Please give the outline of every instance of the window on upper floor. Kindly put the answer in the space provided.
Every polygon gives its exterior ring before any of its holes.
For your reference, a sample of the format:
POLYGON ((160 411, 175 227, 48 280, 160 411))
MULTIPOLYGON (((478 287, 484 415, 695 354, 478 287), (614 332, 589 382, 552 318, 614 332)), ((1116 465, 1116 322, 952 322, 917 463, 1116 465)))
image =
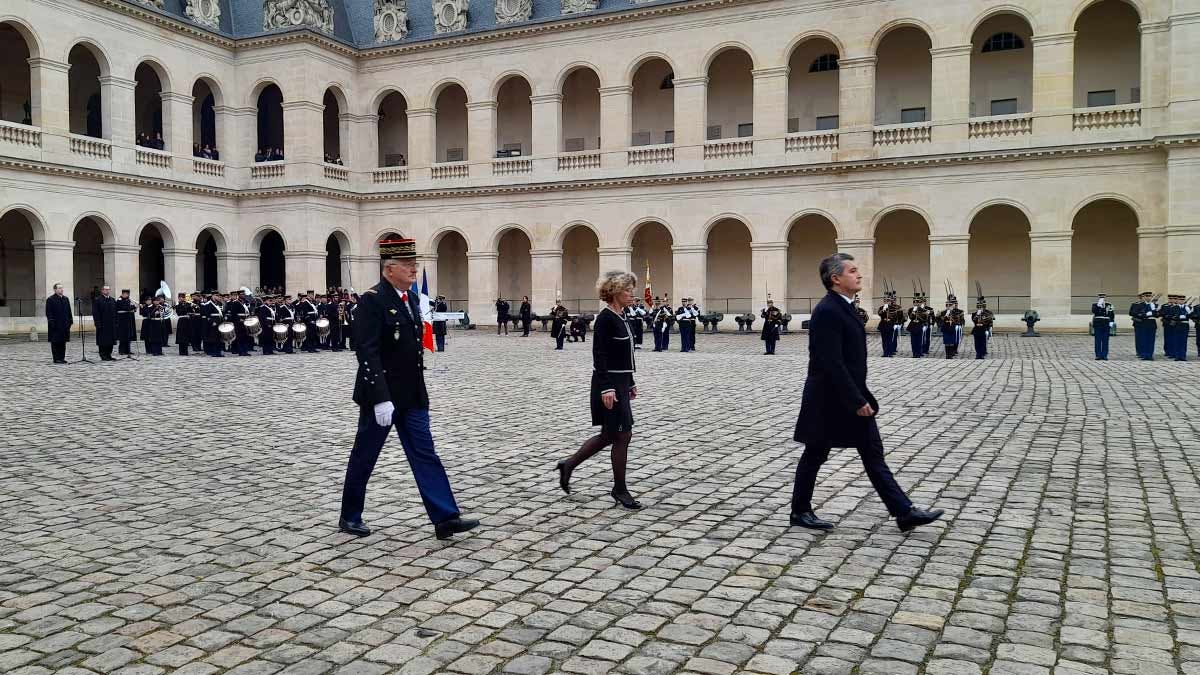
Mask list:
POLYGON ((1014 98, 1008 98, 993 100, 990 103, 990 115, 995 116, 1016 114, 1018 111, 1018 99, 1014 98))
POLYGON ((981 51, 984 53, 1024 49, 1025 45, 1024 40, 1013 32, 1001 32, 993 35, 984 43, 981 51))
POLYGON ((822 55, 813 61, 808 69, 810 73, 831 71, 839 69, 838 55, 831 53, 822 55))
POLYGON ((1087 94, 1087 107, 1099 107, 1116 105, 1116 91, 1112 89, 1107 90, 1089 91, 1087 94))
POLYGON ((818 116, 816 119, 816 130, 835 130, 839 128, 839 115, 829 115, 825 116, 818 116))
POLYGON ((905 108, 901 110, 901 123, 909 123, 926 122, 926 107, 918 107, 916 108, 905 108))

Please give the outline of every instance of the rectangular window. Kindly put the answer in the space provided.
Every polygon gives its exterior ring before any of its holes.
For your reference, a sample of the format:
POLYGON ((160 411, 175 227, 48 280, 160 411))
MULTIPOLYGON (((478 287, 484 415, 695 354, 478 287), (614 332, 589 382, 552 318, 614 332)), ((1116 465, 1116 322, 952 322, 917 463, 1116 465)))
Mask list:
POLYGON ((722 138, 722 125, 713 125, 707 127, 706 136, 707 140, 717 140, 722 138))
POLYGON ((753 123, 743 123, 738 125, 738 137, 741 138, 749 137, 753 136, 753 123))
POLYGON ((446 150, 446 162, 459 162, 464 160, 464 148, 450 148, 446 150))
POLYGON ((839 128, 839 115, 829 115, 825 116, 818 116, 816 119, 816 130, 835 130, 839 128))
POLYGON ((506 152, 508 157, 518 157, 522 155, 522 145, 519 143, 512 143, 503 145, 503 150, 506 152))
POLYGON ((647 131, 634 132, 631 145, 635 146, 648 145, 651 143, 651 132, 647 131))
POLYGON ((1003 115, 1011 115, 1017 113, 1017 98, 992 100, 990 103, 990 114, 994 116, 1003 115))
POLYGON ((675 139, 674 130, 667 130, 664 134, 664 144, 673 144, 675 139))
POLYGON ((799 132, 800 120, 799 118, 788 118, 787 123, 787 133, 795 133, 799 132))
POLYGON ((584 138, 580 137, 575 138, 566 138, 564 146, 566 152, 577 152, 585 150, 584 143, 584 138))
POLYGON ((918 108, 907 108, 901 110, 901 123, 914 123, 926 121, 926 107, 920 107, 918 108))
POLYGON ((1116 105, 1116 94, 1115 90, 1102 90, 1100 91, 1089 91, 1087 95, 1087 107, 1099 107, 1116 105))

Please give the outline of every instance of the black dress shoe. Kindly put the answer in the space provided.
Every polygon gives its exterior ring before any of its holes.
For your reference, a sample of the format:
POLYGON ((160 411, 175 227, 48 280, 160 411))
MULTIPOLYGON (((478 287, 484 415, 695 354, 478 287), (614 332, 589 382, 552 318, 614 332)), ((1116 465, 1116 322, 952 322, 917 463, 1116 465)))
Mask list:
POLYGON ((628 510, 638 510, 642 508, 642 504, 635 499, 628 491, 620 492, 615 491, 610 494, 618 504, 628 510))
POLYGON ((818 530, 830 530, 835 527, 833 523, 820 518, 813 511, 809 511, 799 514, 791 513, 790 520, 791 525, 818 530))
POLYGON ((339 531, 361 537, 370 535, 371 531, 362 520, 350 521, 344 518, 339 518, 339 531))
POLYGON ((435 524, 435 535, 437 539, 442 540, 448 539, 454 534, 466 532, 475 528, 480 524, 479 520, 473 519, 454 518, 450 520, 435 524))
POLYGON ((560 460, 556 465, 559 475, 559 481, 560 487, 567 495, 571 494, 570 483, 570 479, 572 471, 568 469, 566 460, 560 460))
POLYGON ((896 518, 897 525, 902 532, 910 531, 916 527, 928 524, 937 520, 944 514, 944 510, 939 509, 929 510, 922 509, 918 507, 912 507, 909 512, 896 518))

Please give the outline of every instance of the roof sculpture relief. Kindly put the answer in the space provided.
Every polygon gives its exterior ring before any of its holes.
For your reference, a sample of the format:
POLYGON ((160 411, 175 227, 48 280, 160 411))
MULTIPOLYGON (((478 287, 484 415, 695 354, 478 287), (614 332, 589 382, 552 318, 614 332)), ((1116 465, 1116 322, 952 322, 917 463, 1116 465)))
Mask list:
POLYGON ((263 7, 263 30, 269 30, 297 26, 308 27, 330 33, 334 33, 334 21, 333 12, 327 0, 265 0, 263 7))
POLYGON ((466 28, 468 17, 468 0, 433 0, 433 6, 436 34, 462 31, 466 28))
POLYGON ((496 22, 499 25, 523 22, 529 20, 532 15, 533 9, 533 4, 532 0, 496 0, 495 4, 496 22))
POLYGON ((374 35, 376 43, 385 43, 403 40, 408 34, 408 12, 406 0, 375 0, 374 35))
POLYGON ((213 29, 220 29, 221 6, 219 0, 188 0, 185 9, 185 14, 195 22, 213 29))

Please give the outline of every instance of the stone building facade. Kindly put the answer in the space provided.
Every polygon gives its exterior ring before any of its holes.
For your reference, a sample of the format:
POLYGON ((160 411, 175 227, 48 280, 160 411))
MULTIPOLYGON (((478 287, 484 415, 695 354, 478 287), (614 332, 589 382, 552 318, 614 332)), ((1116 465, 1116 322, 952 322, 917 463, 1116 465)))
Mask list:
POLYGON ((1073 325, 1099 290, 1123 303, 1140 290, 1200 294, 1200 0, 892 0, 888 1, 718 0, 501 3, 494 11, 478 12, 479 3, 414 0, 186 0, 163 5, 122 0, 8 1, 0 17, 0 330, 28 329, 56 281, 83 298, 98 284, 149 291, 164 280, 174 289, 367 287, 379 277, 373 242, 388 232, 417 238, 430 286, 486 324, 496 297, 531 296, 536 311, 546 311, 557 296, 575 308, 594 308, 594 280, 604 268, 649 272, 655 295, 699 298, 704 309, 733 313, 761 308, 768 294, 793 314, 804 314, 821 292, 815 261, 838 249, 860 260, 872 302, 889 282, 905 296, 922 286, 939 302, 948 284, 965 300, 979 282, 1006 323, 1032 306, 1052 325, 1073 325))

